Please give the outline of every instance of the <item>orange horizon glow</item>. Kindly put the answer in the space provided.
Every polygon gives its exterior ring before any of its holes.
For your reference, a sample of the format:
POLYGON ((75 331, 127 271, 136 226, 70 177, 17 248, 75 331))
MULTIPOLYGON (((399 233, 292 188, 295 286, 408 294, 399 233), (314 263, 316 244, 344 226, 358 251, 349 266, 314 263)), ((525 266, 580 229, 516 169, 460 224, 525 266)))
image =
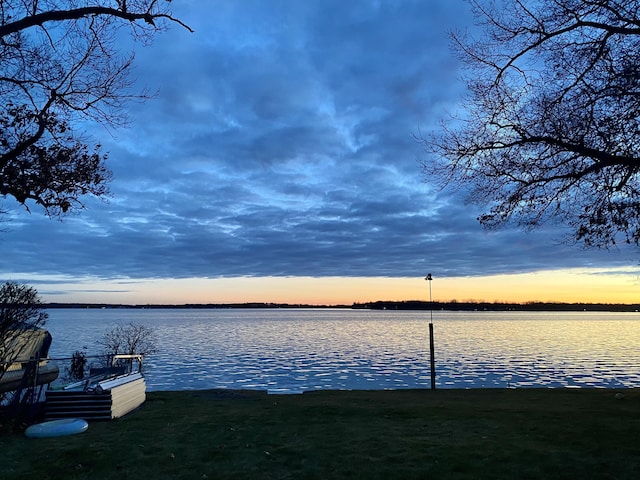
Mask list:
MULTIPOLYGON (((374 277, 370 278, 328 277, 244 277, 205 279, 200 278, 180 279, 126 279, 114 280, 57 278, 14 274, 13 277, 32 279, 26 282, 37 288, 44 302, 128 304, 165 304, 169 305, 194 304, 246 303, 253 302, 316 305, 347 305, 377 301, 429 300, 429 286, 424 277, 400 278, 374 277)), ((476 301, 515 303, 536 302, 580 303, 614 303, 629 304, 640 303, 640 276, 630 268, 611 269, 573 269, 475 277, 438 277, 437 272, 432 272, 432 297, 434 301, 476 301)))

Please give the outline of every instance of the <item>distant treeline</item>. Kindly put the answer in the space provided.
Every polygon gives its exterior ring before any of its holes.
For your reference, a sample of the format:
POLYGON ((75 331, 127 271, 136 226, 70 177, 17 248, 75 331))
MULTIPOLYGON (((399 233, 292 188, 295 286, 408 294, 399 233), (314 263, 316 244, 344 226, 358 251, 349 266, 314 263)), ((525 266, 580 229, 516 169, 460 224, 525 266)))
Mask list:
POLYGON ((160 309, 250 309, 265 308, 269 309, 288 308, 351 308, 351 306, 343 305, 318 305, 298 304, 276 303, 249 302, 245 303, 213 304, 146 304, 142 305, 89 303, 49 303, 43 304, 43 308, 54 309, 62 308, 67 309, 71 308, 94 309, 160 309))
POLYGON ((618 304, 596 303, 567 303, 545 302, 509 303, 495 302, 481 302, 469 301, 465 302, 451 301, 447 302, 409 301, 377 301, 365 303, 354 303, 351 308, 385 310, 432 310, 465 311, 590 311, 601 312, 605 311, 616 312, 635 312, 640 311, 640 304, 618 304))
POLYGON ((536 302, 514 303, 471 301, 461 302, 457 301, 439 302, 415 301, 379 301, 363 303, 355 303, 351 305, 319 305, 255 302, 220 304, 190 304, 168 305, 153 304, 143 305, 109 304, 81 303, 47 303, 42 306, 47 309, 70 308, 112 309, 116 308, 157 309, 243 309, 330 308, 344 308, 382 310, 437 310, 460 311, 555 311, 636 312, 640 311, 640 304, 577 303, 536 302))

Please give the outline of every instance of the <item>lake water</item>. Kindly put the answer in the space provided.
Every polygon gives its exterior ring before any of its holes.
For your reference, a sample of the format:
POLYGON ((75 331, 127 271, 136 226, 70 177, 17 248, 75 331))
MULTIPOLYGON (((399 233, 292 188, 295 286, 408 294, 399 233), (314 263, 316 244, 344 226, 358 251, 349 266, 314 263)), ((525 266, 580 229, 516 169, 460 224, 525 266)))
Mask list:
MULTIPOLYGON (((157 335, 158 353, 145 358, 145 375, 149 390, 173 390, 218 388, 267 390, 272 393, 291 393, 321 389, 390 389, 430 387, 428 311, 381 311, 332 309, 51 309, 47 326, 53 337, 50 357, 67 357, 86 345, 88 356, 101 353, 96 342, 104 331, 118 323, 135 322, 153 327, 157 335)), ((439 388, 579 387, 640 387, 640 313, 547 312, 453 312, 435 311, 433 315, 435 346, 436 384, 439 388)))

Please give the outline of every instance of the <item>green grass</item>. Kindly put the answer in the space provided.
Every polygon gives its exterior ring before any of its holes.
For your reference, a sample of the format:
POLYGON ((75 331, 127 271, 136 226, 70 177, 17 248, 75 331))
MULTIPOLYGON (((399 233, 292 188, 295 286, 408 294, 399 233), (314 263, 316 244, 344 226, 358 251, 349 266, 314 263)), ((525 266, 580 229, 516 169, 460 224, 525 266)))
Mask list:
POLYGON ((326 391, 287 396, 267 395, 261 392, 202 391, 194 392, 152 392, 140 409, 117 421, 92 423, 85 434, 49 439, 29 439, 20 434, 0 436, 0 479, 139 479, 372 479, 637 479, 640 474, 640 390, 624 390, 625 399, 617 400, 612 390, 521 389, 515 390, 469 390, 407 391, 326 391))

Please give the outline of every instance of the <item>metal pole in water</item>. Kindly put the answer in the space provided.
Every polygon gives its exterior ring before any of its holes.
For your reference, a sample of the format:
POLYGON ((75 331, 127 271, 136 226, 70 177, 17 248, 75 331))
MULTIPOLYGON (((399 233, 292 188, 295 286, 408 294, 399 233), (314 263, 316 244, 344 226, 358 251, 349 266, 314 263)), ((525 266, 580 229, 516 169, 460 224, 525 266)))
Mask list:
POLYGON ((433 318, 433 312, 432 291, 431 286, 432 276, 429 272, 425 278, 425 279, 429 284, 430 306, 430 315, 429 332, 430 354, 430 363, 431 385, 431 389, 434 390, 436 389, 435 356, 434 343, 433 318))

